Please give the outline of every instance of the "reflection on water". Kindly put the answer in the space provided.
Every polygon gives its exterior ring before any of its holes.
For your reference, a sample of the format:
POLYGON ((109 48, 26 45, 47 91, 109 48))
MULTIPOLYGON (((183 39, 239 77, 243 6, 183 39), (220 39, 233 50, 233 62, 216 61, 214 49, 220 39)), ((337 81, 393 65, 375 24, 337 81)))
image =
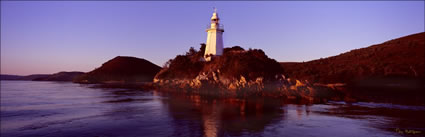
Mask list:
POLYGON ((254 134, 259 134, 264 130, 266 126, 284 120, 283 109, 280 108, 281 104, 275 100, 266 100, 262 99, 250 100, 240 100, 232 99, 222 100, 206 99, 199 96, 180 96, 172 95, 174 96, 169 96, 167 100, 162 100, 165 105, 166 103, 171 117, 174 119, 172 124, 176 127, 185 127, 195 135, 216 136, 230 135, 235 136, 254 134), (201 129, 196 131, 190 129, 196 129, 199 128, 201 129), (182 124, 182 120, 187 123, 182 124), (186 125, 190 125, 190 127, 186 127, 186 125))
POLYGON ((69 83, 18 81, 1 81, 1 136, 113 136, 204 136, 208 137, 223 136, 334 136, 424 136, 425 124, 425 106, 407 106, 371 103, 360 103, 346 104, 342 102, 332 102, 325 104, 307 105, 287 104, 281 100, 266 98, 247 99, 243 100, 235 99, 219 99, 209 98, 193 95, 178 95, 155 91, 142 91, 118 89, 99 89, 89 88, 85 85, 69 83))
MULTIPOLYGON (((221 100, 205 99, 198 96, 178 96, 174 95, 168 97, 168 99, 161 101, 167 105, 170 115, 173 119, 173 125, 177 128, 183 127, 188 129, 183 129, 191 132, 190 135, 220 136, 227 135, 239 136, 242 135, 248 135, 247 133, 259 134, 266 126, 280 121, 285 117, 282 115, 283 111, 279 106, 281 106, 279 102, 267 100, 237 100, 233 99, 221 100), (194 129, 200 129, 198 130, 192 130, 194 129)), ((174 134, 179 136, 179 133, 174 134)))

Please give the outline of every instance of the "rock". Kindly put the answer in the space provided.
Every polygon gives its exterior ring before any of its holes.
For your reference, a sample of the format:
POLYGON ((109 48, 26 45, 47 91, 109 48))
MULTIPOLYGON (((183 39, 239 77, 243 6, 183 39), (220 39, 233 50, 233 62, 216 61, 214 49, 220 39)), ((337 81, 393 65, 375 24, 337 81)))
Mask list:
POLYGON ((298 80, 296 80, 296 87, 304 86, 306 85, 302 83, 298 80))
MULTIPOLYGON (((225 55, 214 58, 211 62, 193 62, 199 59, 190 59, 197 57, 189 55, 183 56, 179 55, 175 60, 171 61, 169 68, 165 68, 155 76, 154 82, 158 83, 159 87, 168 87, 175 90, 186 92, 190 91, 192 93, 209 95, 213 94, 221 96, 243 97, 256 96, 283 97, 288 99, 292 99, 295 97, 296 99, 307 100, 307 102, 314 102, 323 98, 327 98, 327 94, 318 94, 323 90, 318 90, 307 81, 302 81, 295 79, 290 79, 281 73, 279 64, 265 56, 264 52, 256 50, 245 52, 229 52, 225 55), (193 66, 193 69, 188 68, 193 66)), ((322 88, 330 88, 323 86, 322 88)))

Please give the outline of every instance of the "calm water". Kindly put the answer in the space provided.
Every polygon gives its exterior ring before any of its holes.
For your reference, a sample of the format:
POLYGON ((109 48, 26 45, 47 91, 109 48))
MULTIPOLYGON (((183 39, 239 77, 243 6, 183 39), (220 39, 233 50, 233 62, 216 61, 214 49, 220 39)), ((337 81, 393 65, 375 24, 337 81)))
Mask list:
POLYGON ((161 92, 151 91, 140 91, 120 89, 100 89, 90 88, 86 85, 82 85, 70 83, 19 81, 1 81, 1 137, 40 136, 83 137, 158 136, 277 136, 281 137, 288 136, 300 137, 305 136, 311 137, 318 136, 349 136, 353 137, 366 136, 424 136, 425 124, 425 106, 407 106, 386 104, 364 103, 347 104, 340 102, 334 102, 326 104, 308 105, 285 104, 278 100, 268 99, 236 100, 232 99, 222 100, 205 99, 198 96, 168 95, 161 92))

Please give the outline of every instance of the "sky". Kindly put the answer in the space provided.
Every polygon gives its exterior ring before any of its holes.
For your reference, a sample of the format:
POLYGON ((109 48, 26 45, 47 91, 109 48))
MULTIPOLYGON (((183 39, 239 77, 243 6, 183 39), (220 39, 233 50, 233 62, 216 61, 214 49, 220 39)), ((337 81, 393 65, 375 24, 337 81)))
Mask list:
POLYGON ((334 56, 351 50, 365 47, 415 33, 424 32, 424 1, 315 1, 270 1, 266 2, 254 1, 215 2, 211 1, 163 1, 157 2, 147 1, 6 1, 1 1, 1 74, 27 75, 32 74, 49 74, 61 71, 80 71, 87 72, 101 66, 101 64, 117 56, 132 56, 146 59, 160 66, 177 55, 185 53, 191 47, 199 48, 201 43, 205 43, 207 38, 206 27, 209 23, 215 6, 225 30, 223 35, 224 47, 240 46, 246 49, 250 48, 261 49, 270 57, 280 62, 299 62, 334 56))

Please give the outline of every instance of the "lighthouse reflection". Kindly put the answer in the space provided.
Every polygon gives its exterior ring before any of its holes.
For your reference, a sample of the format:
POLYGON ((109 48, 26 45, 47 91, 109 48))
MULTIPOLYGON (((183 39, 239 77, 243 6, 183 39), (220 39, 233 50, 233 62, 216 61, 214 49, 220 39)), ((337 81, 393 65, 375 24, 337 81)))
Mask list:
POLYGON ((245 100, 237 99, 214 99, 197 95, 174 95, 172 96, 167 96, 170 97, 162 102, 168 106, 169 112, 173 122, 172 123, 176 130, 173 135, 178 136, 203 136, 210 137, 231 135, 232 136, 237 136, 249 134, 250 135, 261 134, 266 126, 285 119, 285 112, 280 108, 281 102, 277 100, 269 99, 243 99, 245 100))

